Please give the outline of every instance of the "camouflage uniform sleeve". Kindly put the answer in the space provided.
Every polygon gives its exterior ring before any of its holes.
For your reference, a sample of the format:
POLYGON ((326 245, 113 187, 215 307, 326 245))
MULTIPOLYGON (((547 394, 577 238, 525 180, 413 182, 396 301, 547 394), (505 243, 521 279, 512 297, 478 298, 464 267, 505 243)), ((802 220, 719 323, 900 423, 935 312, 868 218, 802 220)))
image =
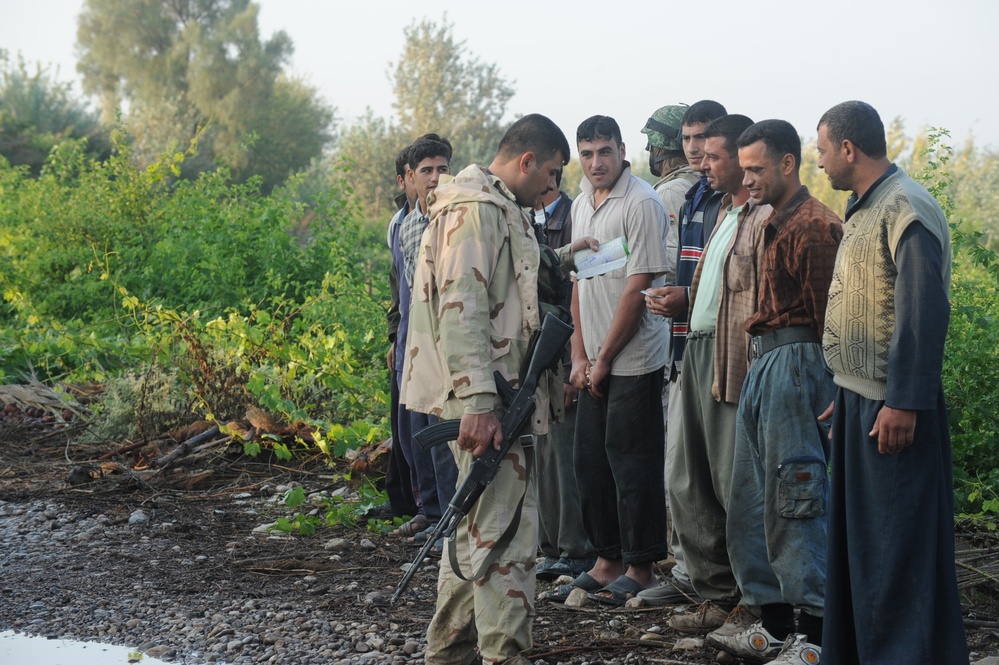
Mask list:
POLYGON ((559 259, 563 274, 568 275, 571 271, 575 270, 574 256, 571 250, 572 246, 572 241, 554 250, 559 259))
POLYGON ((678 179, 668 182, 656 190, 666 209, 668 226, 666 246, 667 252, 667 260, 666 281, 670 284, 675 283, 676 277, 676 264, 679 253, 678 247, 679 241, 679 230, 678 221, 680 214, 680 210, 686 201, 685 195, 689 185, 687 181, 678 179))
POLYGON ((502 308, 502 303, 490 303, 490 281, 494 275, 501 247, 510 245, 505 240, 506 226, 500 210, 491 204, 459 203, 443 212, 437 221, 435 244, 438 249, 436 260, 436 276, 439 293, 438 315, 439 319, 440 345, 455 396, 459 399, 465 414, 479 414, 491 411, 496 407, 496 388, 490 364, 494 355, 491 333, 493 309, 502 308))

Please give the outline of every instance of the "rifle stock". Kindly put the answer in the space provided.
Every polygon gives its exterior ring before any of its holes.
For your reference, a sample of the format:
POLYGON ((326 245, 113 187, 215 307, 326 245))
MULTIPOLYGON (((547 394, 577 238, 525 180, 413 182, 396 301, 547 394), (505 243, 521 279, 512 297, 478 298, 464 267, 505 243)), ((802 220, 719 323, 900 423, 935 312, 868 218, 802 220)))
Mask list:
MULTIPOLYGON (((500 464, 514 443, 526 428, 536 408, 535 392, 543 372, 556 364, 573 331, 573 326, 549 312, 545 317, 539 335, 534 342, 527 370, 521 381, 521 385, 507 405, 508 409, 501 422, 503 441, 499 449, 492 448, 474 461, 467 475, 456 491, 446 511, 429 535, 426 542, 401 580, 391 599, 393 604, 399 599, 434 544, 441 537, 451 538, 462 518, 468 513, 497 474, 500 464)), ((460 420, 449 420, 436 423, 413 435, 418 444, 427 449, 458 438, 460 420)), ((497 373, 497 381, 505 380, 497 373)))

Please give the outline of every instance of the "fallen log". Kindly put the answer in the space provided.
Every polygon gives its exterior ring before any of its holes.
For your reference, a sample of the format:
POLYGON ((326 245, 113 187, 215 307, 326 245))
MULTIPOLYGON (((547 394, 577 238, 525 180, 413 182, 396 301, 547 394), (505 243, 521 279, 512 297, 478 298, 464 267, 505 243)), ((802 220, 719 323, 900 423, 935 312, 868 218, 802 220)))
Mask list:
POLYGON ((966 618, 963 622, 966 628, 972 628, 995 629, 999 628, 999 622, 982 620, 970 619, 966 618))
MULTIPOLYGON (((189 439, 179 444, 169 453, 163 457, 154 459, 150 465, 151 467, 159 472, 167 468, 173 464, 180 458, 188 454, 198 446, 210 440, 214 437, 219 434, 219 426, 216 425, 208 430, 189 439)), ((219 441, 228 440, 229 437, 225 437, 219 441)))
POLYGON ((132 451, 145 446, 149 442, 143 441, 125 445, 113 451, 104 454, 97 458, 100 461, 104 461, 109 460, 115 457, 132 451))
POLYGON ((999 584, 999 577, 981 568, 973 566, 958 559, 955 563, 959 567, 969 571, 980 577, 979 579, 964 580, 959 586, 963 588, 971 587, 990 582, 995 584, 999 584))

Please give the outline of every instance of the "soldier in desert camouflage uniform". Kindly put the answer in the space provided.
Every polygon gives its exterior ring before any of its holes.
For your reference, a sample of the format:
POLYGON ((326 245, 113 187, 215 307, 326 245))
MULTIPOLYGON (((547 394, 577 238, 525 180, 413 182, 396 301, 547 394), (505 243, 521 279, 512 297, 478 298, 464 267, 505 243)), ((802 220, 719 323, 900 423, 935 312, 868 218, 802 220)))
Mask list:
MULTIPOLYGON (((497 370, 516 387, 520 365, 526 354, 531 333, 540 326, 538 287, 539 250, 531 220, 522 210, 555 184, 555 174, 570 157, 566 136, 548 118, 534 114, 519 119, 506 134, 489 169, 473 164, 452 178, 445 175, 429 198, 430 222, 422 238, 413 286, 413 301, 403 379, 403 399, 410 409, 461 420, 459 439, 450 444, 458 465, 460 484, 475 458, 502 441, 499 422, 503 409, 492 373, 497 370)), ((480 656, 484 663, 527 662, 522 653, 530 649, 535 584, 534 565, 538 542, 536 495, 530 478, 532 451, 518 442, 514 444, 494 480, 458 528, 453 543, 447 541, 439 578, 436 613, 428 629, 426 663, 468 664, 480 656), (513 539, 502 549, 493 547, 517 517, 513 539), (462 577, 447 562, 456 563, 462 577)), ((535 435, 546 432, 549 407, 544 385, 538 389, 539 404, 532 423, 535 435)))

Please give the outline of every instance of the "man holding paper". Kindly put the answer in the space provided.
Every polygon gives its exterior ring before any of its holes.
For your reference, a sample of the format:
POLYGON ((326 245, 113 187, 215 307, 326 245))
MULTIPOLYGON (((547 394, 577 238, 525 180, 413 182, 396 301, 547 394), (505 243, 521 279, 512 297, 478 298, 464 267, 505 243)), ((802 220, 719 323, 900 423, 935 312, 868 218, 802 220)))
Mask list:
POLYGON ((619 127, 611 117, 596 115, 584 121, 576 131, 579 155, 585 178, 572 210, 574 239, 593 235, 603 248, 619 248, 614 270, 581 271, 573 293, 572 383, 579 391, 573 463, 580 494, 585 529, 598 557, 594 567, 578 576, 562 596, 575 587, 587 590, 594 601, 619 605, 655 583, 651 564, 668 556, 663 476, 664 434, 660 397, 668 346, 666 321, 647 312, 641 290, 663 286, 669 265, 666 248, 668 230, 665 209, 652 187, 631 173, 619 127))

